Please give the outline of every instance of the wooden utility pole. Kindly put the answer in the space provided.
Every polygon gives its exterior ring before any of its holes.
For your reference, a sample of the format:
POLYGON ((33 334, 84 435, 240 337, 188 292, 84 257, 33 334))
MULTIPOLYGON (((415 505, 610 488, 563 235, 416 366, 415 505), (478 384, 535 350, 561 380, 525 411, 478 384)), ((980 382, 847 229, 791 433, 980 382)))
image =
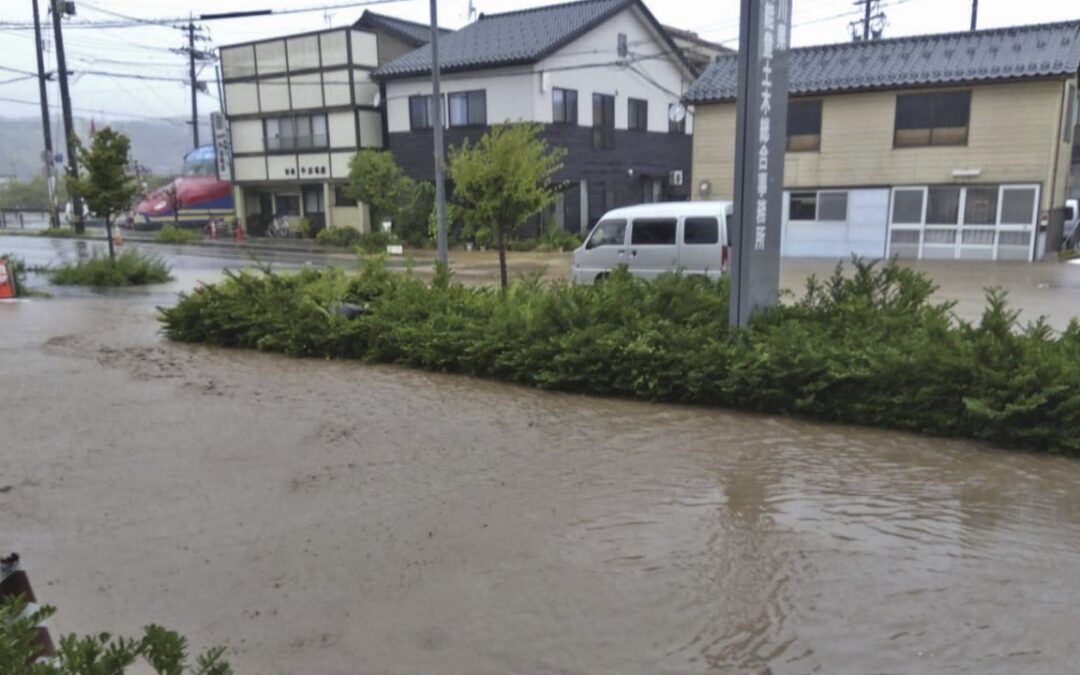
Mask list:
POLYGON ((437 11, 437 0, 430 0, 432 71, 432 98, 431 113, 433 117, 431 121, 433 129, 436 199, 437 223, 437 259, 444 264, 448 264, 448 244, 445 201, 445 182, 443 174, 443 165, 445 157, 443 141, 442 114, 442 105, 440 85, 440 68, 438 48, 439 35, 437 11))
POLYGON ((970 31, 976 31, 977 27, 978 1, 979 0, 972 0, 971 20, 970 25, 970 31))
POLYGON ((195 44, 195 26, 192 19, 187 26, 188 38, 189 72, 191 95, 191 119, 193 138, 193 148, 199 147, 198 103, 197 102, 198 84, 196 79, 195 62, 196 57, 195 44))
MULTIPOLYGON (((52 20, 57 61, 57 66, 66 144, 66 154, 67 176, 70 181, 78 181, 78 158, 76 152, 76 140, 70 96, 67 79, 68 75, 63 42, 61 19, 66 7, 64 0, 55 0, 52 4, 52 20)), ((72 203, 76 232, 82 234, 85 230, 85 225, 81 200, 72 195, 72 203)))

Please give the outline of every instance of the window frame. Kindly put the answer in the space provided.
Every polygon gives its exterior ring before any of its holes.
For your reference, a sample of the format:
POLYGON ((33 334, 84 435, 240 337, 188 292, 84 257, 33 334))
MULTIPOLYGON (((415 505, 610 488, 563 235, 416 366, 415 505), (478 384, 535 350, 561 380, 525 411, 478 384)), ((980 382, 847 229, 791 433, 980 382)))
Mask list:
POLYGON ((628 219, 622 218, 612 218, 610 219, 600 219, 593 228, 588 237, 586 244, 586 250, 590 250, 607 246, 626 246, 626 230, 630 223, 628 219), (609 243, 594 243, 595 237, 605 223, 621 223, 622 225, 622 243, 613 242, 609 243))
POLYGON ((714 246, 719 245, 721 240, 720 233, 720 219, 715 216, 688 216, 683 219, 682 244, 688 246, 714 246), (687 235, 692 221, 712 221, 715 225, 715 240, 706 242, 702 241, 689 241, 687 235))
POLYGON ((678 239, 678 218, 674 217, 642 217, 633 219, 630 225, 630 245, 638 247, 645 246, 676 246, 678 239), (658 242, 639 242, 635 240, 638 230, 639 224, 662 224, 671 226, 671 234, 670 241, 658 242))
POLYGON ((788 222, 805 223, 817 222, 818 208, 818 190, 791 190, 788 195, 788 222), (814 212, 812 218, 794 217, 793 212, 793 206, 796 196, 813 197, 813 208, 814 212))
POLYGON ((578 123, 578 91, 573 89, 554 87, 552 91, 552 120, 554 125, 561 125, 576 126, 578 123), (556 100, 556 96, 561 94, 562 98, 561 102, 556 100), (559 112, 561 112, 562 119, 559 119, 559 112))
POLYGON ((614 150, 615 110, 616 96, 602 93, 592 93, 592 149, 597 151, 614 150), (597 118, 597 107, 599 103, 601 112, 599 122, 597 118))
POLYGON ((678 102, 668 103, 668 133, 673 134, 686 134, 686 122, 688 113, 684 114, 683 119, 679 122, 672 121, 671 112, 675 106, 680 105, 678 102))
POLYGON ((820 152, 821 144, 821 134, 823 110, 823 99, 796 99, 789 102, 788 107, 785 146, 786 152, 820 152), (792 123, 793 112, 806 109, 808 107, 816 108, 816 133, 792 134, 792 127, 797 126, 792 123), (812 143, 804 147, 792 147, 793 137, 812 138, 812 143))
POLYGON ((921 92, 897 95, 895 104, 893 148, 898 149, 930 147, 968 146, 970 134, 972 89, 957 89, 954 90, 921 92), (962 105, 965 121, 963 126, 945 124, 944 118, 948 113, 945 108, 948 100, 961 96, 964 100, 962 105), (913 137, 901 141, 901 132, 926 132, 926 140, 920 141, 913 137), (962 140, 951 140, 943 131, 962 129, 962 140), (929 106, 926 110, 909 109, 904 111, 905 106, 911 106, 921 100, 926 101, 929 106), (922 117, 926 119, 928 126, 916 126, 910 121, 902 121, 905 117, 909 119, 915 117, 922 117), (941 139, 936 138, 941 135, 941 139))
POLYGON ((447 110, 448 128, 454 129, 487 127, 486 89, 474 89, 463 91, 447 93, 447 110), (465 102, 465 123, 455 123, 453 103, 463 98, 465 102), (482 119, 474 119, 474 106, 476 97, 482 100, 481 104, 476 104, 482 114, 482 119))
POLYGON ((420 95, 412 95, 408 97, 410 131, 423 131, 433 129, 432 118, 432 95, 418 94, 420 95), (417 110, 414 110, 414 103, 421 102, 427 103, 423 107, 423 117, 425 124, 417 124, 416 115, 417 110))
POLYGON ((324 150, 330 148, 327 113, 309 113, 305 114, 280 115, 263 118, 263 141, 267 154, 286 153, 314 150, 324 150), (306 125, 307 134, 298 133, 302 125, 306 125), (271 126, 276 127, 276 135, 271 136, 271 126), (314 132, 317 125, 322 129, 320 135, 314 132), (321 139, 317 144, 316 138, 321 139))
POLYGON ((648 132, 648 103, 647 99, 632 98, 627 98, 627 129, 631 131, 648 132))

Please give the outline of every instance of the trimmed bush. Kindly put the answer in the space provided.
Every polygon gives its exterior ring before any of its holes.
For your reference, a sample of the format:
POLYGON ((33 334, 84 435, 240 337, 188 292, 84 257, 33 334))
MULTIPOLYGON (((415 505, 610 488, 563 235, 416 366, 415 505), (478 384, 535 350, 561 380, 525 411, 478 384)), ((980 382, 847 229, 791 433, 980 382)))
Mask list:
POLYGON ((320 231, 315 239, 319 245, 347 248, 355 247, 359 243, 361 235, 360 231, 354 228, 346 227, 340 227, 336 228, 327 228, 320 231))
POLYGON ((202 233, 194 230, 185 229, 169 224, 165 225, 155 234, 154 241, 158 243, 169 244, 188 244, 202 240, 202 233))
POLYGON ((374 261, 353 278, 335 270, 306 270, 294 275, 241 273, 182 297, 175 307, 161 311, 165 334, 171 339, 321 357, 352 358, 497 379, 549 389, 719 406, 985 440, 1017 447, 1075 453, 1080 450, 1080 326, 1075 322, 1058 335, 1040 321, 1021 328, 1000 291, 991 291, 982 321, 972 324, 955 319, 951 304, 930 301, 936 286, 920 273, 891 263, 881 267, 856 261, 852 277, 837 272, 824 283, 811 279, 804 298, 758 314, 746 330, 728 332, 728 281, 666 275, 647 283, 621 269, 596 286, 542 283, 536 278, 515 282, 506 292, 451 283, 444 270, 430 286, 413 276, 393 273, 374 261), (327 309, 339 301, 368 305, 371 314, 349 321, 327 309))
POLYGON ((366 233, 360 234, 358 238, 358 244, 361 252, 367 254, 382 254, 386 253, 387 246, 395 241, 393 235, 389 233, 381 231, 373 231, 366 233))
POLYGON ((96 287, 118 287, 156 284, 171 281, 170 267, 159 257, 130 250, 117 255, 114 261, 107 256, 95 254, 87 259, 57 268, 49 272, 52 282, 58 285, 82 285, 96 287))
POLYGON ((80 236, 76 232, 74 228, 68 227, 49 227, 38 232, 38 236, 57 238, 74 238, 80 236))

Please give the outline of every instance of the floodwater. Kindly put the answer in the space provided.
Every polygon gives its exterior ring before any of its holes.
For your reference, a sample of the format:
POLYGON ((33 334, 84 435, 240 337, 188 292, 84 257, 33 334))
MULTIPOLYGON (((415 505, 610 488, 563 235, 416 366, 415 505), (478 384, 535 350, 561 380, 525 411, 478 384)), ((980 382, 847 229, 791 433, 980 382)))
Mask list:
POLYGON ((1072 673, 1080 653, 1080 462, 959 442, 722 411, 553 394, 464 378, 350 363, 304 360, 167 343, 157 333, 153 307, 176 290, 171 286, 123 295, 63 297, 0 306, 0 545, 21 552, 40 601, 59 606, 52 631, 133 633, 153 621, 184 631, 196 649, 226 643, 238 673, 848 673, 1072 673))

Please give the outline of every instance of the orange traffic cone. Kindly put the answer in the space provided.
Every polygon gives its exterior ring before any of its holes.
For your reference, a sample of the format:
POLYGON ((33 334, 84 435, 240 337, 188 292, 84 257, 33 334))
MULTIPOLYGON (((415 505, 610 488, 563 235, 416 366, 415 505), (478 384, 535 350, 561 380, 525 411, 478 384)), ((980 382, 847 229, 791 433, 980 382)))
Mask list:
POLYGON ((9 299, 14 298, 15 294, 13 279, 13 269, 9 274, 9 262, 5 259, 0 257, 0 299, 9 299))

